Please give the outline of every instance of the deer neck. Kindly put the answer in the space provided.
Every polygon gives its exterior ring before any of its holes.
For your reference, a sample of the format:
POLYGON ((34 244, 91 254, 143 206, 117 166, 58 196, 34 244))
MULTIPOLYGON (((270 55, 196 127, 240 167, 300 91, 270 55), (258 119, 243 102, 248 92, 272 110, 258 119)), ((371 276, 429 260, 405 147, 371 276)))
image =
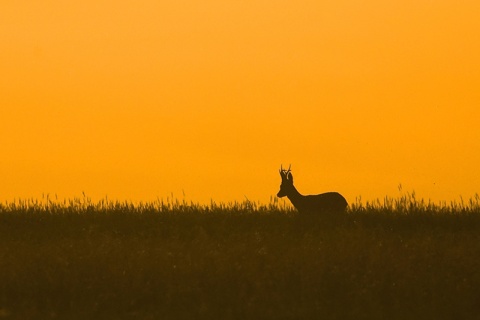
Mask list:
POLYGON ((294 207, 298 208, 298 206, 302 200, 302 199, 304 196, 298 192, 296 188, 293 186, 292 185, 292 189, 287 196, 287 197, 291 202, 294 206, 294 207))

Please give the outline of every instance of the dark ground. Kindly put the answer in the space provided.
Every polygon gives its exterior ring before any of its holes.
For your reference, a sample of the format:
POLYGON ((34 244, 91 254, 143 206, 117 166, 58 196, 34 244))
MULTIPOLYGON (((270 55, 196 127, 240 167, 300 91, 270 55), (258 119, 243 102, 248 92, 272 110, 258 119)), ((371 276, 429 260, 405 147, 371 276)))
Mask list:
POLYGON ((11 319, 480 319, 480 212, 477 208, 444 210, 413 207, 392 208, 355 207, 346 215, 320 219, 298 217, 290 211, 246 205, 204 208, 178 205, 166 209, 119 204, 107 207, 82 205, 76 208, 22 206, 0 207, 0 318, 11 319))

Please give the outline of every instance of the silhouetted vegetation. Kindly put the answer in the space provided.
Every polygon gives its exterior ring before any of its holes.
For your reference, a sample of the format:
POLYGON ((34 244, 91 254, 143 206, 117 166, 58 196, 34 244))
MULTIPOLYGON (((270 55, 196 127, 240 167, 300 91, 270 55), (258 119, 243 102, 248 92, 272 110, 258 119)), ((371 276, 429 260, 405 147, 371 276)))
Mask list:
POLYGON ((298 216, 290 207, 280 207, 276 200, 267 206, 250 202, 202 206, 186 202, 123 203, 104 200, 95 203, 86 197, 60 203, 49 199, 22 201, 0 205, 0 318, 11 319, 389 319, 478 319, 480 314, 480 204, 478 195, 465 203, 435 204, 415 199, 415 194, 364 204, 359 201, 350 205, 347 214, 318 218, 298 216))

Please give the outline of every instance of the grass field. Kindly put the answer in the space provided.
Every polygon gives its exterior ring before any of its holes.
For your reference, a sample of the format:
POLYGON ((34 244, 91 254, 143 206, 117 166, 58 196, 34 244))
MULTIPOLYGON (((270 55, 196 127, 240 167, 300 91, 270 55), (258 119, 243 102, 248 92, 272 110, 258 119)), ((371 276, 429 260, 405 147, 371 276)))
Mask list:
POLYGON ((480 202, 478 196, 468 202, 436 205, 415 199, 415 194, 362 205, 358 200, 345 215, 316 218, 298 217, 294 211, 275 202, 265 206, 249 202, 238 204, 201 206, 182 202, 124 203, 105 201, 94 203, 86 197, 60 203, 47 198, 40 201, 20 201, 0 205, 0 318, 9 319, 480 319, 480 202))

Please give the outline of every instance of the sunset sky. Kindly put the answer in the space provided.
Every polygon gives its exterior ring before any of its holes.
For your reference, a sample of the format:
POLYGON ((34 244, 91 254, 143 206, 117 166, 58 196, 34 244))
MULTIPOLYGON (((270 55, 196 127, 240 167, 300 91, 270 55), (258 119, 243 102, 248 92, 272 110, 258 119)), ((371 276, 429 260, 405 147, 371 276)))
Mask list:
POLYGON ((294 1, 274 0, 146 0, 4 1, 0 2, 0 202, 21 198, 38 198, 48 193, 65 199, 86 194, 94 199, 105 198, 136 201, 172 197, 201 203, 252 200, 266 202, 279 191, 279 166, 291 164, 297 189, 304 194, 339 191, 352 203, 359 196, 366 200, 399 195, 398 185, 402 184, 404 192, 415 191, 418 196, 436 201, 473 197, 480 189, 480 0, 300 0, 294 1))

